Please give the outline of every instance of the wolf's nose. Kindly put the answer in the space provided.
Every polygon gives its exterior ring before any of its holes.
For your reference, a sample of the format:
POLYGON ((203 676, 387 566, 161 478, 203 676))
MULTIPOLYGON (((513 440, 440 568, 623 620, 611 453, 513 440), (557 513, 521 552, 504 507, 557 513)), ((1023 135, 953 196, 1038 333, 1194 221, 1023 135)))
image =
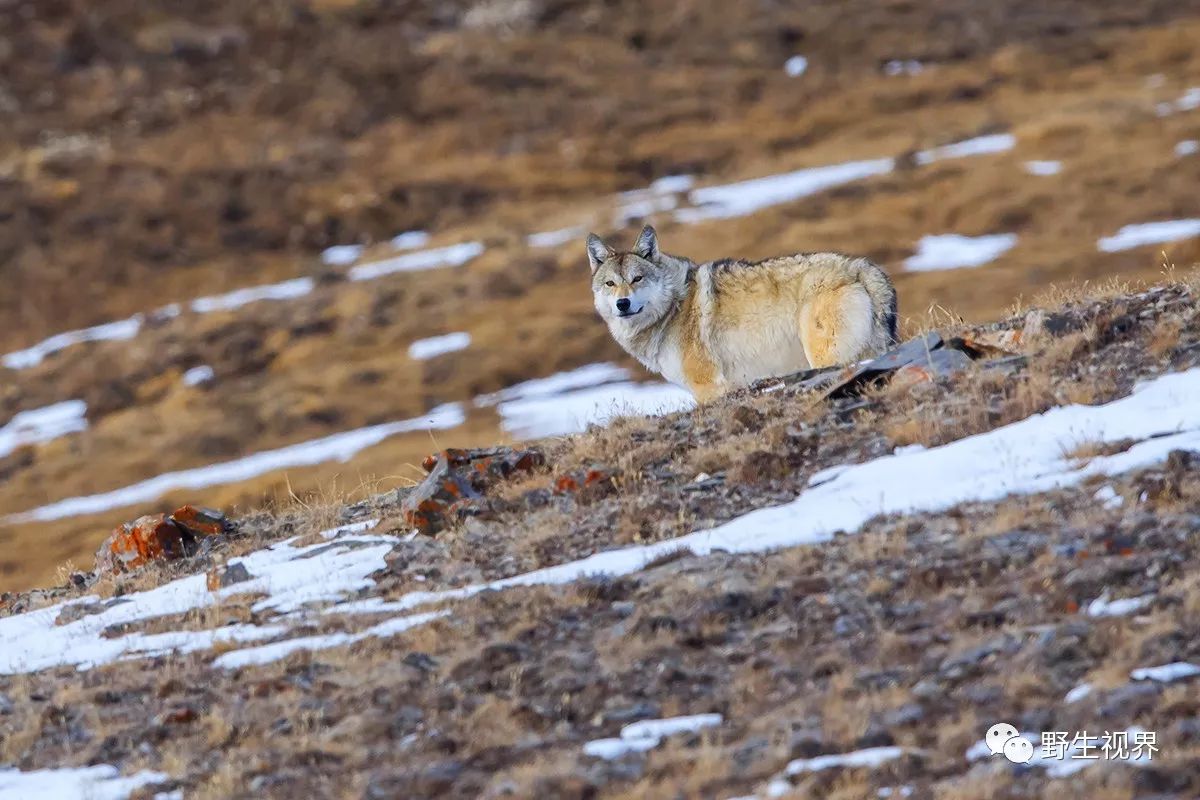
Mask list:
POLYGON ((619 312, 625 313, 630 309, 631 301, 627 298, 621 298, 616 301, 616 306, 619 312))

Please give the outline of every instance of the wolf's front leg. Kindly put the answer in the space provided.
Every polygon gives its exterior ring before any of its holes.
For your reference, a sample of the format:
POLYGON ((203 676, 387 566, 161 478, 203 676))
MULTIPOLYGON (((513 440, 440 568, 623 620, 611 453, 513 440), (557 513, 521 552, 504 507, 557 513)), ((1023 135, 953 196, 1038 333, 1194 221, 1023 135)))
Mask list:
POLYGON ((689 389, 699 403, 705 404, 722 396, 728 391, 729 387, 723 382, 710 382, 702 384, 689 384, 689 389))

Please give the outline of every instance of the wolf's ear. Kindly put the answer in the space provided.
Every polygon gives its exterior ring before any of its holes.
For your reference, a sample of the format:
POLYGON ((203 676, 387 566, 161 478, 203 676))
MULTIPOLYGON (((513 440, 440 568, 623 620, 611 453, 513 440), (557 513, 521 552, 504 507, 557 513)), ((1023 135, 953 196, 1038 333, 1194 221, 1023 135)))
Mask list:
POLYGON ((659 248, 657 235, 655 230, 651 225, 646 225, 642 230, 637 240, 635 247, 636 254, 644 259, 651 261, 656 260, 659 254, 659 248))
POLYGON ((593 274, 608 258, 614 254, 614 251, 610 248, 594 233, 589 233, 587 240, 587 251, 590 268, 593 274))

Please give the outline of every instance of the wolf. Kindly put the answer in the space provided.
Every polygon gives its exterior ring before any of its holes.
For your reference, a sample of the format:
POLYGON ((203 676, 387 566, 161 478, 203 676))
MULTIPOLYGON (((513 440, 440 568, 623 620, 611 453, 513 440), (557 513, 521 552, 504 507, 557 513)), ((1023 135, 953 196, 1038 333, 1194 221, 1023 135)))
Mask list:
POLYGON ((809 368, 846 364, 876 355, 897 342, 897 294, 885 271, 867 259, 829 252, 794 254, 753 262, 728 258, 701 264, 661 251, 656 230, 648 224, 641 232, 632 251, 617 251, 593 233, 586 240, 595 307, 617 342, 647 368, 688 389, 702 403, 760 379, 794 373, 809 368))

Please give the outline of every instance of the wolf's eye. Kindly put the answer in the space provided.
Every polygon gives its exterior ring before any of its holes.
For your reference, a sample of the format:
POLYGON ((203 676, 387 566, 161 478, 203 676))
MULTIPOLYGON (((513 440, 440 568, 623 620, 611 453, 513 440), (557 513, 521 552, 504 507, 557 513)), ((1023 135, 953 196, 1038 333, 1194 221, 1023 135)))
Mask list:
POLYGON ((605 285, 609 287, 613 287, 615 286, 615 282, 610 280, 605 282, 605 285))
POLYGON ((635 276, 630 282, 631 284, 635 284, 639 282, 643 279, 643 276, 635 276))

